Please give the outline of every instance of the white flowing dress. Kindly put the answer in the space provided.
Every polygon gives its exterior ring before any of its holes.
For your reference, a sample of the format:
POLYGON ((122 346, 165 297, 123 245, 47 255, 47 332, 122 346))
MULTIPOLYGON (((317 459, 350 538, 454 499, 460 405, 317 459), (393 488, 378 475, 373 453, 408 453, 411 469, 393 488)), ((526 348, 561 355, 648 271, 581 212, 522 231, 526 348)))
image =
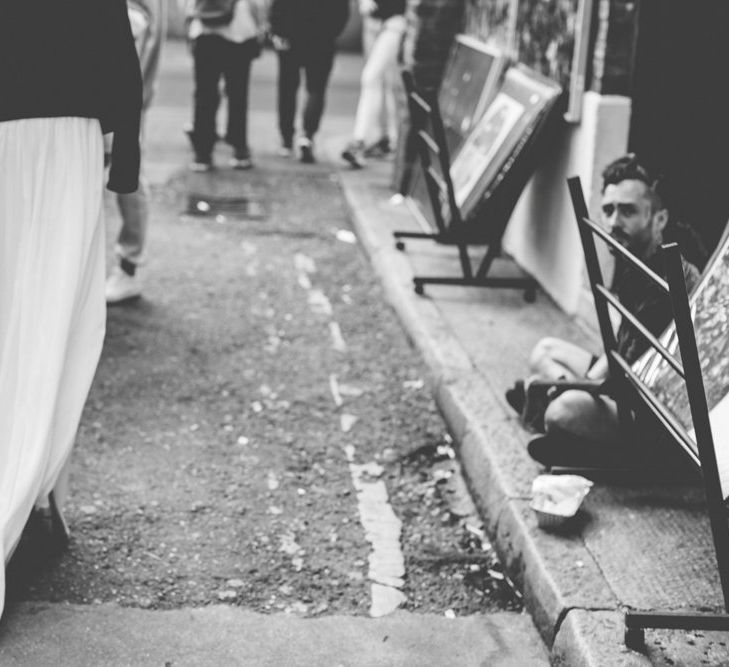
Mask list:
MULTIPOLYGON (((47 505, 47 496, 59 482, 68 463, 82 411, 100 356, 105 330, 104 270, 105 256, 102 198, 103 194, 103 144, 98 120, 69 117, 0 121, 0 544, 6 566, 35 504, 47 505)), ((5 603, 5 567, 0 569, 0 616, 5 603)))

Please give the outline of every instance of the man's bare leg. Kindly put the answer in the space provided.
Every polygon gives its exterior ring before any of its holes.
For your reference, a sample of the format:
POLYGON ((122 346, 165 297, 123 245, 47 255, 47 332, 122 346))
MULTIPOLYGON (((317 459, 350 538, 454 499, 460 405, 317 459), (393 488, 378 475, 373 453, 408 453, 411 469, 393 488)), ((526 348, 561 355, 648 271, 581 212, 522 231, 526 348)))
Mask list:
POLYGON ((590 352, 579 346, 564 340, 551 337, 541 339, 536 345, 530 356, 529 365, 531 374, 542 379, 550 380, 563 379, 574 380, 580 378, 584 378, 594 358, 590 352))

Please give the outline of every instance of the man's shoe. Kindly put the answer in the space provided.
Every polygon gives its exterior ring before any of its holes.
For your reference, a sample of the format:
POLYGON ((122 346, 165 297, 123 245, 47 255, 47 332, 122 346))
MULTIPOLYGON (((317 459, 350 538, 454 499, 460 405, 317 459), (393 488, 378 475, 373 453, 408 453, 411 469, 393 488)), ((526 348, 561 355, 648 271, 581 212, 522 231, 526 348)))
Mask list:
POLYGON ((345 148, 341 155, 342 158, 354 169, 360 169, 367 165, 364 155, 364 143, 361 141, 351 141, 345 148))
POLYGON ((526 400, 525 384, 523 380, 517 380, 514 384, 514 386, 505 392, 505 398, 508 404, 515 410, 517 414, 521 415, 525 406, 526 400))
POLYGON ((299 158, 302 163, 311 164, 315 162, 313 150, 313 143, 311 139, 307 137, 303 137, 299 139, 298 144, 299 158))
POLYGON ((105 289, 106 301, 109 305, 117 304, 140 298, 142 290, 140 280, 136 272, 133 276, 124 271, 119 265, 115 265, 111 271, 106 281, 105 289))
POLYGON ((389 138, 385 136, 374 143, 364 148, 363 155, 366 158, 382 159, 388 157, 392 151, 389 138))
POLYGON ((244 170, 252 168, 253 164, 251 158, 249 150, 245 148, 243 149, 236 149, 233 157, 230 162, 231 167, 238 170, 244 170))
POLYGON ((528 454, 536 461, 548 468, 556 467, 579 468, 627 468, 636 463, 630 460, 627 453, 622 453, 615 448, 608 445, 586 440, 565 432, 553 432, 532 438, 527 445, 528 454))

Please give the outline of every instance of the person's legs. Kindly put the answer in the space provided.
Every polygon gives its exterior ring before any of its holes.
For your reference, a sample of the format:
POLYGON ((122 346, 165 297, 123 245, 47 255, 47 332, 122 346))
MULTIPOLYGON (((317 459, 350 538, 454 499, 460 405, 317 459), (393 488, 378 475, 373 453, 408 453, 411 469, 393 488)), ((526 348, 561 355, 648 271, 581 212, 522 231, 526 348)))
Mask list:
POLYGON ((594 396, 588 392, 577 390, 569 390, 561 394, 550 403, 546 410, 544 419, 546 433, 557 431, 569 433, 577 437, 605 445, 619 445, 623 439, 619 426, 617 406, 614 400, 606 396, 594 396))
POLYGON ((595 358, 589 351, 568 341, 551 337, 547 337, 540 340, 535 346, 530 355, 529 364, 530 374, 543 379, 575 379, 584 377, 595 358))
POLYGON ((570 390, 555 398, 548 406, 544 416, 545 434, 532 439, 528 445, 528 451, 531 457, 546 466, 584 467, 621 466, 634 464, 638 452, 629 450, 626 434, 620 431, 616 402, 607 397, 595 397, 584 391, 570 390))
POLYGON ((225 82, 225 89, 228 102, 227 127, 225 139, 234 149, 234 166, 241 168, 247 168, 251 166, 247 136, 248 99, 250 71, 252 61, 258 52, 258 44, 256 39, 251 39, 241 44, 224 41, 223 75, 225 82))
POLYGON ((334 60, 335 48, 333 43, 328 45, 320 45, 313 48, 309 47, 306 52, 302 54, 305 73, 306 91, 307 95, 303 113, 303 128, 304 136, 299 139, 298 146, 300 160, 305 163, 311 163, 315 161, 313 150, 313 139, 319 128, 325 105, 327 87, 334 60))
MULTIPOLYGON (((137 267, 143 260, 149 217, 149 189, 145 178, 140 175, 140 183, 137 192, 116 195, 121 219, 121 225, 115 246, 115 252, 118 262, 112 269, 106 283, 106 300, 108 304, 114 304, 138 297, 141 293, 141 285, 137 272, 137 267)), ((144 146, 144 128, 145 114, 143 114, 140 142, 144 146)))
POLYGON ((387 81, 387 74, 397 65, 397 55, 402 39, 403 31, 399 23, 387 21, 375 40, 361 76, 361 90, 355 120, 353 135, 355 141, 367 141, 377 139, 378 130, 385 107, 384 87, 387 81))
MULTIPOLYGON (((374 45, 380 32, 383 28, 383 21, 366 15, 363 19, 363 27, 362 36, 364 57, 368 59, 374 45)), ((378 120, 378 135, 381 140, 389 137, 390 121, 388 114, 390 110, 387 103, 388 99, 388 85, 390 82, 383 78, 383 95, 385 100, 385 104, 383 104, 382 111, 378 120)))
POLYGON ((211 163, 213 149, 217 139, 216 116, 220 101, 219 81, 223 70, 223 62, 225 42, 222 38, 214 35, 202 35, 196 39, 193 46, 194 66, 194 116, 191 137, 196 163, 203 165, 211 163))
POLYGON ((279 65, 277 86, 278 100, 278 122, 282 145, 283 149, 292 149, 295 127, 296 100, 300 83, 300 64, 298 55, 292 48, 277 52, 279 65))
POLYGON ((313 139, 319 128, 325 105, 327 88, 334 61, 335 47, 331 45, 321 45, 314 49, 310 49, 306 56, 304 67, 305 73, 307 97, 303 113, 303 127, 305 138, 313 139))
MULTIPOLYGON (((149 189, 145 178, 140 178, 140 186, 136 192, 116 195, 119 207, 122 223, 115 247, 116 254, 119 259, 136 267, 142 262, 147 233, 149 213, 149 189)), ((131 275, 135 275, 132 268, 131 275)))

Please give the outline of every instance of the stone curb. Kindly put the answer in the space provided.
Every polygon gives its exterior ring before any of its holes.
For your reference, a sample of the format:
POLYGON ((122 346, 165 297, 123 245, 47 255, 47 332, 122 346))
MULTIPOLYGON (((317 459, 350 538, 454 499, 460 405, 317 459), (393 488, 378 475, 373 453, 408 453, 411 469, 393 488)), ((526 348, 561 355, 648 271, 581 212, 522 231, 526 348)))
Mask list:
MULTIPOLYGON (((341 172, 341 182, 355 232, 407 334, 423 356, 429 370, 436 402, 454 439, 470 489, 499 555, 523 592, 525 605, 551 654, 553 665, 649 665, 648 658, 624 649, 622 638, 622 617, 615 598, 589 552, 579 540, 556 539, 538 529, 530 511, 524 485, 514 484, 514 470, 505 470, 498 452, 507 448, 521 437, 514 423, 505 417, 506 411, 495 388, 476 370, 462 346, 443 320, 435 303, 426 298, 415 296, 412 287, 412 271, 407 257, 396 250, 389 234, 383 236, 382 227, 389 228, 394 219, 404 229, 413 227, 412 215, 402 206, 396 207, 376 201, 378 179, 360 172, 341 172), (488 420, 477 418, 488 414, 488 420)), ((521 447, 516 447, 524 459, 510 464, 521 468, 516 476, 533 478, 538 470, 521 447)))

